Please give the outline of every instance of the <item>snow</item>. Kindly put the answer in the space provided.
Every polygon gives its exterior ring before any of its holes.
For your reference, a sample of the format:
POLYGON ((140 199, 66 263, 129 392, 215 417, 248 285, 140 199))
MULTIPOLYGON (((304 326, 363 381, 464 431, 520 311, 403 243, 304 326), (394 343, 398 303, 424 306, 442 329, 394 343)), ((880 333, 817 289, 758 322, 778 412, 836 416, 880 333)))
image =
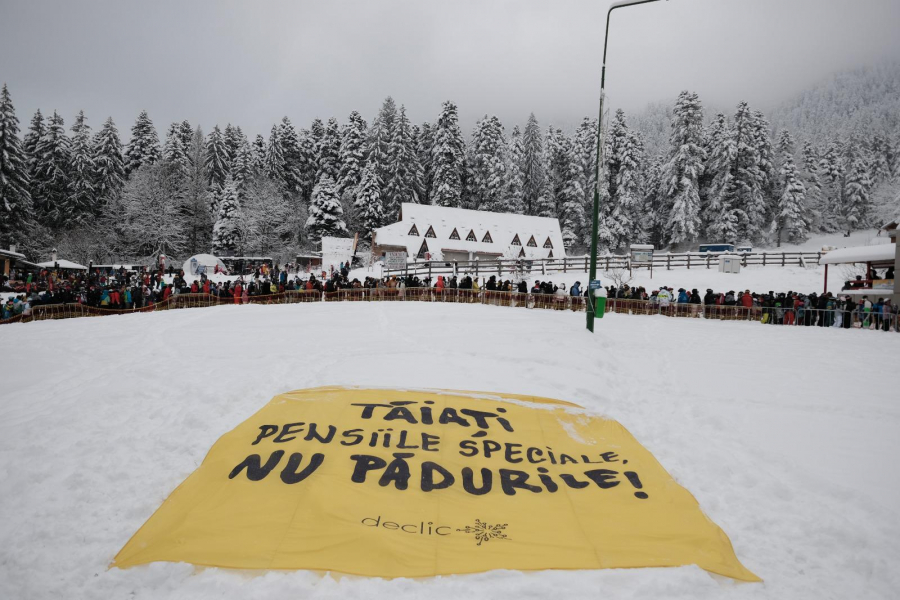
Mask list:
POLYGON ((896 379, 882 369, 859 369, 858 361, 889 367, 900 360, 900 335, 872 331, 770 327, 759 324, 611 314, 597 322, 597 335, 585 333, 583 313, 417 302, 230 306, 3 326, 4 377, 0 422, 0 598, 174 599, 319 598, 415 599, 593 597, 616 599, 757 599, 894 598, 900 585, 900 471, 896 379), (385 580, 308 572, 232 571, 162 563, 125 570, 107 569, 110 560, 167 495, 197 467, 218 437, 249 417, 277 393, 327 384, 443 388, 531 394, 575 402, 620 421, 699 502, 704 511, 727 532, 741 561, 766 583, 738 584, 693 568, 539 572, 505 571, 417 580, 385 580), (297 335, 316 343, 298 353, 297 335))
POLYGON ((184 271, 186 279, 189 276, 197 277, 197 269, 193 267, 204 267, 208 275, 213 275, 217 265, 223 272, 225 269, 225 263, 219 258, 210 254, 197 254, 185 260, 181 268, 184 271), (191 264, 194 260, 194 265, 191 264))
POLYGON ((830 251, 821 258, 820 263, 825 264, 843 264, 860 262, 893 261, 895 257, 896 249, 896 244, 877 244, 879 245, 852 247, 830 251))
POLYGON ((65 259, 59 259, 55 261, 49 261, 38 263, 38 266, 48 268, 53 268, 57 266, 61 269, 80 270, 88 271, 88 267, 65 259))

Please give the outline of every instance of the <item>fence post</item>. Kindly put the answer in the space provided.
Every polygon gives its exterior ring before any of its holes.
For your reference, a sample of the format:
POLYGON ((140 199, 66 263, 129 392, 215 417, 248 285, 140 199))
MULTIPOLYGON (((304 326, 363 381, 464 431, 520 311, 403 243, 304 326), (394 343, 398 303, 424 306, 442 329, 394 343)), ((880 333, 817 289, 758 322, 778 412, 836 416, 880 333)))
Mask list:
POLYGON ((687 269, 690 269, 690 260, 691 256, 689 251, 686 255, 687 257, 687 269))
POLYGON ((589 268, 588 256, 585 256, 585 272, 588 272, 589 268))
POLYGON ((668 254, 667 255, 667 270, 671 270, 671 253, 670 253, 668 254))
POLYGON ((766 267, 766 263, 767 253, 765 252, 762 253, 763 260, 762 265, 766 267))
POLYGON ((542 276, 545 275, 546 275, 546 259, 542 259, 541 262, 542 272, 542 276))
POLYGON ((781 266, 784 267, 785 265, 785 252, 782 252, 782 262, 781 266))
POLYGON ((710 269, 710 256, 708 252, 706 255, 706 265, 707 269, 710 269))
POLYGON ((564 257, 563 262, 563 272, 566 273, 567 271, 567 257, 564 257))

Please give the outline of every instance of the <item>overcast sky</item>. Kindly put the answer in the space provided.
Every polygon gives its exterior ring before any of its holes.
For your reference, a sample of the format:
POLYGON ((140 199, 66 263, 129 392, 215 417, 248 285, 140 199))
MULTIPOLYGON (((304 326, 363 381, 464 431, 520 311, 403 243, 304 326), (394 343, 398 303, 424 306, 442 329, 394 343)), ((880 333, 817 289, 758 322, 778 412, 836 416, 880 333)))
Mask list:
MULTIPOLYGON (((314 117, 336 116, 343 122, 355 108, 370 122, 385 96, 392 95, 415 122, 435 120, 443 100, 455 100, 465 129, 486 112, 498 114, 508 131, 534 111, 541 122, 568 126, 597 111, 606 0, 355 0, 226 1, 222 0, 0 0, 0 81, 7 82, 23 129, 37 107, 47 114, 58 108, 69 126, 77 110, 84 109, 95 130, 111 114, 125 139, 139 111, 146 108, 162 136, 170 121, 187 119, 208 131, 213 124, 238 123, 247 134, 266 133, 273 122, 287 114, 298 127, 307 127, 314 117)), ((900 0, 672 0, 617 10, 612 19, 606 90, 613 104, 634 112, 653 102, 673 98, 682 89, 695 89, 708 106, 729 107, 744 99, 765 110, 838 70, 900 55, 900 0)))

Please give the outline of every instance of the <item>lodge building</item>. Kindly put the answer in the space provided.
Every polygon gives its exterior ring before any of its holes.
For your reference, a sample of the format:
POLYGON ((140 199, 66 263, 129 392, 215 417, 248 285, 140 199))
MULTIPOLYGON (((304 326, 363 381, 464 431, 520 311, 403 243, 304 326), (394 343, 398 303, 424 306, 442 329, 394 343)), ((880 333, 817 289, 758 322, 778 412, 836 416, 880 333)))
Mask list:
POLYGON ((402 203, 399 222, 376 229, 373 234, 372 249, 375 258, 383 257, 386 252, 405 251, 409 258, 424 260, 462 261, 495 259, 502 258, 517 259, 561 258, 566 256, 558 219, 507 213, 501 213, 407 203, 402 203))

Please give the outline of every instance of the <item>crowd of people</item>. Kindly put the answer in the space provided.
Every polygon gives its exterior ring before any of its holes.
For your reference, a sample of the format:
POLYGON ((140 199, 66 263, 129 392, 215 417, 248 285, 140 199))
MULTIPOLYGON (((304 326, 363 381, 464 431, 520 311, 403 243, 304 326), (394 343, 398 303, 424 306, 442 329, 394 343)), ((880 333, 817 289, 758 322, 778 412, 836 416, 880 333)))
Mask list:
MULTIPOLYGON (((409 289, 456 290, 515 293, 561 297, 583 297, 590 293, 578 280, 571 286, 538 280, 529 286, 528 281, 466 275, 419 278, 413 274, 405 276, 350 278, 350 264, 342 264, 321 278, 290 265, 283 266, 263 264, 240 277, 220 277, 216 272, 211 279, 204 272, 197 277, 187 277, 182 270, 131 271, 124 269, 96 269, 91 272, 44 269, 36 273, 11 274, 0 281, 0 291, 13 293, 0 295, 0 318, 7 319, 20 314, 28 315, 35 306, 59 304, 78 304, 103 309, 133 310, 147 308, 180 294, 202 294, 222 302, 245 304, 259 297, 297 291, 331 294, 344 290, 363 289, 396 289, 402 298, 409 289)), ((698 290, 663 286, 653 290, 623 284, 603 288, 611 311, 640 304, 646 312, 713 316, 753 318, 764 323, 849 328, 853 326, 891 330, 898 328, 898 308, 889 298, 825 293, 727 291, 718 293, 709 288, 702 295, 698 290)), ((852 288, 855 282, 848 282, 845 288, 852 288)))

